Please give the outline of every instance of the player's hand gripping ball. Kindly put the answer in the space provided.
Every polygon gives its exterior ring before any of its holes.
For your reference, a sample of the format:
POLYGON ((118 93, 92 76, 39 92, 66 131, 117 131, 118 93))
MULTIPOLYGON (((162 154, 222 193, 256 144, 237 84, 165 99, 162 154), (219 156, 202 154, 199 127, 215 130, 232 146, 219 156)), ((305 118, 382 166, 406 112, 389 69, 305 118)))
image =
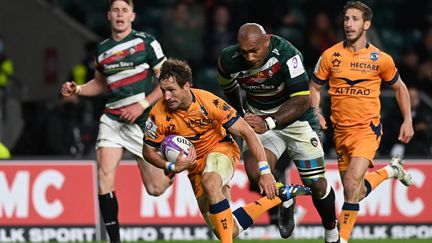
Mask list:
POLYGON ((180 151, 184 151, 184 156, 188 155, 189 148, 194 145, 190 142, 190 141, 182 136, 173 134, 174 135, 168 135, 163 141, 161 145, 161 151, 162 155, 166 158, 167 161, 172 162, 176 162, 177 159, 180 153, 180 151))

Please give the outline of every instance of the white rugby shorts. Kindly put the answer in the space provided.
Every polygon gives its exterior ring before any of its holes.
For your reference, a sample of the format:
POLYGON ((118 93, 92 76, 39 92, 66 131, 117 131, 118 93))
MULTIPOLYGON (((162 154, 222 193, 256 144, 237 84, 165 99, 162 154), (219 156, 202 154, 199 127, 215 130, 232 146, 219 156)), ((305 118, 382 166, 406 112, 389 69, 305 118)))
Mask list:
POLYGON ((100 147, 105 147, 124 148, 133 154, 143 158, 142 151, 144 134, 139 125, 135 124, 129 124, 117 121, 110 118, 107 115, 103 114, 100 119, 99 132, 96 144, 96 149, 100 147))
MULTIPOLYGON (((290 159, 295 160, 306 160, 315 159, 324 155, 322 146, 318 136, 313 130, 307 121, 297 121, 281 130, 278 129, 270 130, 262 134, 257 134, 264 147, 272 152, 279 158, 286 149, 290 159)), ((247 144, 243 141, 243 152, 248 150, 247 144)))

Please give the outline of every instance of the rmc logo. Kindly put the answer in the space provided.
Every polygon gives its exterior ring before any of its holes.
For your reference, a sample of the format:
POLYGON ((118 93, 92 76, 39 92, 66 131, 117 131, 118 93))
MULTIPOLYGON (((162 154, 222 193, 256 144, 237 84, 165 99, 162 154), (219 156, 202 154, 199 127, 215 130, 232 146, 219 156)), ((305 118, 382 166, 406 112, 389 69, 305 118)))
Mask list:
POLYGON ((12 179, 8 182, 6 175, 4 171, 0 171, 0 219, 9 218, 26 218, 30 217, 29 210, 32 205, 37 214, 41 217, 47 219, 52 219, 61 215, 64 210, 64 206, 60 200, 52 197, 49 202, 46 195, 49 188, 54 188, 58 190, 62 188, 65 179, 63 174, 56 170, 51 169, 47 169, 38 174, 33 179, 31 176, 31 172, 24 170, 17 171, 12 179))

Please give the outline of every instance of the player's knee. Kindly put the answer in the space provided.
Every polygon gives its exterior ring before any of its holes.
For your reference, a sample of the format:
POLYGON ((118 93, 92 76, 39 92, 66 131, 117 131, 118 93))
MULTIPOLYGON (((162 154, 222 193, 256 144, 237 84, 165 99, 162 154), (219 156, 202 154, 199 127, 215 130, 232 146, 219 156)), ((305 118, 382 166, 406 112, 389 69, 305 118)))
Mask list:
POLYGON ((312 180, 311 183, 305 184, 307 183, 303 183, 307 186, 310 187, 312 192, 312 196, 315 198, 321 199, 322 198, 326 195, 327 191, 327 182, 325 178, 320 178, 316 180, 312 180))
POLYGON ((167 187, 161 185, 157 185, 152 183, 149 183, 149 185, 145 185, 146 189, 148 194, 152 196, 158 196, 162 195, 165 191, 167 187))
POLYGON ((99 191, 102 193, 106 193, 110 192, 114 190, 114 184, 115 172, 99 169, 98 172, 98 179, 99 191))
POLYGON ((212 197, 212 195, 221 193, 222 180, 218 174, 213 172, 209 172, 211 173, 204 173, 201 180, 203 180, 201 182, 204 190, 211 199, 212 197))
POLYGON ((163 194, 164 190, 160 190, 157 188, 152 187, 149 189, 147 189, 148 194, 152 196, 159 196, 163 194))
POLYGON ((356 178, 352 176, 347 175, 346 174, 342 183, 344 188, 344 194, 346 195, 351 194, 358 191, 360 187, 359 188, 360 182, 357 178, 356 178))

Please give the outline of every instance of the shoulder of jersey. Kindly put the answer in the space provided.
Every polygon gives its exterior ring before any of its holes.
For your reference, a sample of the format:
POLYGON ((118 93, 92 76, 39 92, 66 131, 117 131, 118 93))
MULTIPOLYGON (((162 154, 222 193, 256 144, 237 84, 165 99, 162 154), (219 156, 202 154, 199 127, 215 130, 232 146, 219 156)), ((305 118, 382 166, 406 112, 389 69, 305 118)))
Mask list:
POLYGON ((271 38, 272 43, 273 47, 272 52, 275 56, 279 56, 282 58, 290 57, 296 54, 297 54, 298 50, 296 48, 292 43, 285 39, 281 37, 276 35, 272 35, 271 38))
POLYGON ((192 91, 195 95, 199 96, 198 98, 202 97, 207 98, 217 97, 217 96, 210 92, 206 90, 194 88, 193 87, 192 91))
POLYGON ((389 54, 381 50, 377 47, 372 44, 369 43, 371 51, 377 52, 384 55, 389 55, 389 54))
POLYGON ((220 55, 222 61, 226 61, 232 59, 234 59, 240 55, 238 44, 236 44, 223 48, 220 55))
POLYGON ((232 45, 225 48, 221 51, 220 57, 220 61, 225 71, 230 73, 236 71, 234 70, 238 68, 238 62, 241 57, 241 54, 238 47, 238 44, 234 45, 232 45))
POLYGON ((332 55, 336 52, 341 52, 339 51, 344 50, 343 41, 341 42, 339 42, 330 47, 323 52, 323 56, 326 55, 332 55))
POLYGON ((157 111, 164 112, 165 110, 164 98, 160 98, 154 105, 152 110, 157 111))
POLYGON ((106 39, 98 43, 97 47, 99 47, 103 45, 110 40, 110 38, 106 38, 106 39))
POLYGON ((155 39, 153 36, 145 32, 138 31, 134 31, 134 37, 140 38, 144 40, 145 41, 151 41, 155 39))

